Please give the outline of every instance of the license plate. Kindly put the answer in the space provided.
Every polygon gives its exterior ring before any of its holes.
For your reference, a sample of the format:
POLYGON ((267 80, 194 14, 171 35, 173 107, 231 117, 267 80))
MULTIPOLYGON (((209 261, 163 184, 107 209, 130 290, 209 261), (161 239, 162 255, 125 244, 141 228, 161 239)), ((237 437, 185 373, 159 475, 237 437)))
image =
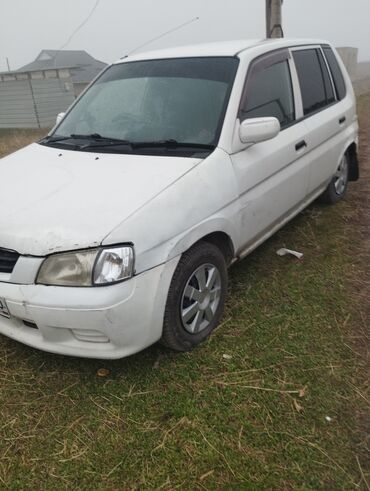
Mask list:
POLYGON ((4 299, 0 298, 0 316, 2 316, 7 318, 11 317, 10 316, 6 303, 4 299))

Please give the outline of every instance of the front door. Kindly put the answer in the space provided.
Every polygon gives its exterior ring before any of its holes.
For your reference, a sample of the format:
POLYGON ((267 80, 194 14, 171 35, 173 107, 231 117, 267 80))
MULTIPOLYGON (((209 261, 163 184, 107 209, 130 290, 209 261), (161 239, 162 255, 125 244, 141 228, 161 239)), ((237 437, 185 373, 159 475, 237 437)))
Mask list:
POLYGON ((309 169, 307 153, 306 128, 304 121, 297 122, 301 108, 301 101, 294 94, 293 86, 297 83, 295 71, 293 73, 289 50, 282 50, 259 58, 252 64, 248 74, 246 84, 239 111, 239 119, 263 117, 275 117, 280 121, 281 131, 275 139, 256 144, 231 156, 238 184, 240 205, 240 245, 245 249, 268 235, 286 218, 293 214, 306 197, 308 173, 309 169))

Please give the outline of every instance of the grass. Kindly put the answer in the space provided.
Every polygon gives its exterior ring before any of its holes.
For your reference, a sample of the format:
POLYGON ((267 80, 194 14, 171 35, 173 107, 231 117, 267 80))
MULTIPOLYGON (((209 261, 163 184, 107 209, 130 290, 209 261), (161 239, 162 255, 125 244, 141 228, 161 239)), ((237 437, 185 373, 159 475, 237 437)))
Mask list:
MULTIPOLYGON (((369 285, 365 219, 370 207, 360 183, 352 184, 348 199, 334 207, 313 205, 246 259, 231 269, 229 298, 223 323, 207 343, 191 353, 175 354, 156 345, 128 359, 109 362, 68 358, 39 352, 2 337, 0 341, 0 488, 16 490, 85 489, 107 490, 130 489, 251 489, 369 489, 367 441, 369 400, 366 394, 367 343, 370 314, 368 306, 369 285), (276 250, 284 246, 302 251, 304 260, 276 256, 276 250), (96 373, 102 367, 110 371, 107 377, 99 377, 96 373)), ((360 113, 364 127, 363 140, 363 165, 370 168, 366 138, 370 135, 370 96, 360 99, 360 113)), ((5 154, 35 136, 0 135, 0 153, 5 154)))
POLYGON ((0 129, 0 158, 5 155, 13 152, 38 139, 47 134, 48 130, 38 129, 25 130, 9 129, 0 129))

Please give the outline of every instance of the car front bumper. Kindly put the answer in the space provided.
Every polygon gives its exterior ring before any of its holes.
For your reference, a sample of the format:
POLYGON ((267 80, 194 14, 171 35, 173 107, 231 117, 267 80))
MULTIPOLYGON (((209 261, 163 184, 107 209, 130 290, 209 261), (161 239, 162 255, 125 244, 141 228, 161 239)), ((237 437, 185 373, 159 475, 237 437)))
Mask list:
POLYGON ((131 355, 149 346, 160 339, 162 331, 164 312, 169 286, 179 258, 175 258, 167 263, 140 274, 127 281, 118 284, 103 287, 85 288, 58 287, 38 285, 22 285, 0 282, 0 298, 5 300, 11 318, 0 316, 0 333, 29 346, 52 353, 89 358, 116 359, 131 355))

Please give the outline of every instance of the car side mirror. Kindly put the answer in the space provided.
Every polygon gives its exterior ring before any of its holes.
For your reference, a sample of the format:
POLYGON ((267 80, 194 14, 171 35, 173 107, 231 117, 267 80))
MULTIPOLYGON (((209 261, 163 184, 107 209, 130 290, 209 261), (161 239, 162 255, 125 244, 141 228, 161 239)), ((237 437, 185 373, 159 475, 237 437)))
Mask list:
POLYGON ((269 140, 275 138, 279 133, 281 129, 280 124, 277 118, 273 117, 263 117, 259 118, 246 119, 240 124, 239 133, 240 141, 245 144, 253 144, 269 140))
POLYGON ((64 117, 66 113, 65 112, 61 112, 63 113, 60 113, 57 115, 56 122, 57 125, 61 122, 64 117))

